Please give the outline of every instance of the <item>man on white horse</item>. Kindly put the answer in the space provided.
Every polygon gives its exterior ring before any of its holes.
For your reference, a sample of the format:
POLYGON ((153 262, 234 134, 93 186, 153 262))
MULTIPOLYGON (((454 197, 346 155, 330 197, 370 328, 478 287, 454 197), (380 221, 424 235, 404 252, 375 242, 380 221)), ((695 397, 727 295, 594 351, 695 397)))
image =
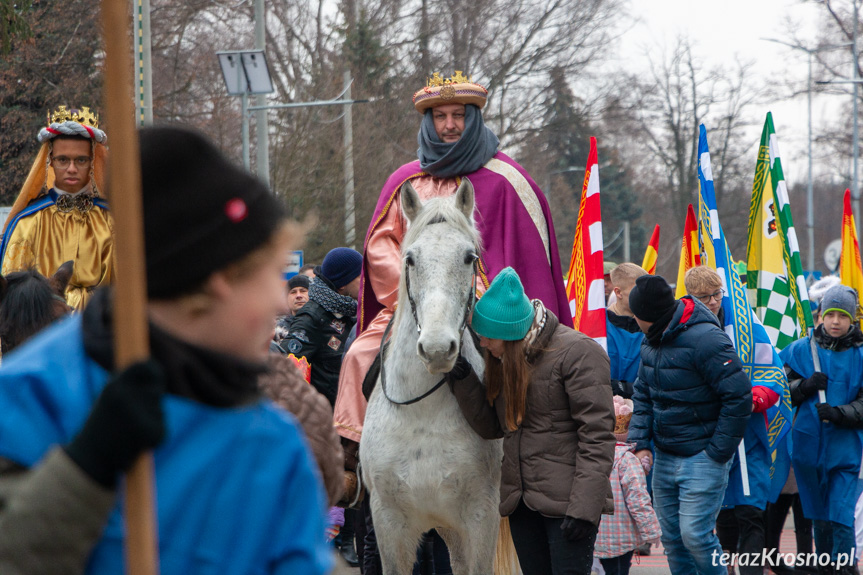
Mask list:
POLYGON ((484 291, 500 270, 513 267, 523 280, 527 296, 540 300, 559 317, 562 324, 572 326, 551 214, 542 191, 521 166, 498 150, 499 140, 483 122, 481 111, 486 102, 488 90, 457 72, 446 80, 436 73, 413 97, 414 106, 423 116, 418 136, 418 160, 404 165, 389 177, 383 188, 365 240, 356 340, 345 355, 333 417, 339 435, 352 442, 359 443, 367 404, 361 389, 362 383, 378 352, 384 329, 392 316, 397 299, 401 265, 400 249, 407 225, 401 209, 401 186, 409 180, 422 200, 453 195, 464 176, 474 187, 478 225, 483 245, 479 266, 480 291, 484 291))

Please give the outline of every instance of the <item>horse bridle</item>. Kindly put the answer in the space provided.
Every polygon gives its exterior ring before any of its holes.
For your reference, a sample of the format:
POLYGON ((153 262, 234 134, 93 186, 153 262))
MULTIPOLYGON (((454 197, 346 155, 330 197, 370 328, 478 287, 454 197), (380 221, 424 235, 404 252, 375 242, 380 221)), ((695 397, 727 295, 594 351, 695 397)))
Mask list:
MULTIPOLYGON (((385 343, 395 319, 395 312, 386 327, 380 344, 381 368, 381 385, 382 391, 387 400, 396 405, 410 405, 416 403, 429 396, 440 388, 449 378, 445 375, 430 389, 418 397, 405 401, 395 401, 389 396, 386 387, 385 363, 384 359, 385 343)), ((468 319, 476 300, 476 279, 479 269, 479 255, 473 253, 473 271, 471 285, 464 311, 462 323, 459 332, 463 335, 465 328, 469 328, 468 319)), ((404 266, 402 271, 404 275, 409 304, 419 335, 422 330, 417 314, 416 305, 411 292, 409 266, 404 266)), ((461 351, 461 339, 459 345, 459 354, 461 351)))

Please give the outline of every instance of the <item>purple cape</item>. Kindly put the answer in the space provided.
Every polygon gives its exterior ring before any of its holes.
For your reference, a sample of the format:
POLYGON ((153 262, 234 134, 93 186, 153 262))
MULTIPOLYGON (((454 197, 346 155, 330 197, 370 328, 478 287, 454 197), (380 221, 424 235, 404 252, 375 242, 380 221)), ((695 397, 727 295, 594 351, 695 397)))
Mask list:
MULTIPOLYGON (((463 175, 472 183, 475 191, 476 219, 482 239, 484 250, 481 259, 481 271, 486 288, 503 267, 511 266, 518 274, 530 299, 538 299, 559 318, 559 322, 572 328, 573 324, 566 293, 553 224, 547 201, 539 187, 522 167, 501 151, 493 157, 517 169, 529 183, 541 206, 548 229, 549 249, 551 263, 550 267, 543 243, 531 218, 513 186, 506 178, 484 167, 472 173, 463 175)), ((404 182, 427 174, 421 170, 419 160, 404 165, 391 175, 384 185, 364 243, 364 253, 370 236, 391 207, 404 182)), ((368 279, 369 272, 365 257, 361 276, 360 309, 358 320, 358 334, 365 330, 382 308, 368 279)))

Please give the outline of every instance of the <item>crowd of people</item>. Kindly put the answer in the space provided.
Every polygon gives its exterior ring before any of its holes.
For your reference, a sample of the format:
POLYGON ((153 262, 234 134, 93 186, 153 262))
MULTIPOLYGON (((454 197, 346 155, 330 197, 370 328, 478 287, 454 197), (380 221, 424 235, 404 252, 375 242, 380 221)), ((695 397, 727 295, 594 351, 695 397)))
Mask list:
MULTIPOLYGON (((780 353, 786 377, 774 384, 752 383, 723 325, 723 278, 706 265, 685 274, 686 296, 676 299, 669 283, 632 263, 606 265, 607 349, 573 328, 550 210, 540 189, 524 169, 500 151, 497 136, 482 122, 487 90, 458 72, 447 80, 436 75, 412 97, 421 118, 416 161, 403 165, 385 182, 361 252, 338 246, 285 282, 284 255, 296 238, 279 201, 259 180, 235 165, 204 136, 185 127, 154 127, 140 131, 147 307, 151 358, 120 370, 115 366, 113 295, 113 221, 102 193, 107 136, 90 110, 58 108, 38 135, 42 146, 7 222, 0 245, 0 338, 0 573, 119 573, 125 569, 123 475, 143 452, 153 451, 159 559, 163 574, 227 573, 324 574, 345 562, 365 575, 384 573, 358 454, 368 401, 378 379, 386 329, 395 313, 409 256, 401 252, 408 226, 401 186, 409 182, 420 200, 452 196, 463 179, 472 184, 476 207, 468 223, 477 228, 482 248, 475 256, 475 304, 464 317, 484 356, 480 371, 455 348, 438 393, 452 393, 469 427, 481 438, 502 443, 499 515, 507 519, 521 570, 525 575, 627 575, 635 555, 661 542, 673 574, 780 573, 802 568, 821 573, 857 574, 855 525, 863 450, 863 352, 858 293, 838 284, 820 294, 816 329, 780 353), (789 508, 794 508, 798 553, 825 554, 832 562, 792 566, 770 559, 789 508), (770 432, 766 411, 786 401, 795 408, 791 439, 772 451, 761 438, 770 432)), ((418 542, 416 572, 452 573, 446 538, 433 529, 418 542)))

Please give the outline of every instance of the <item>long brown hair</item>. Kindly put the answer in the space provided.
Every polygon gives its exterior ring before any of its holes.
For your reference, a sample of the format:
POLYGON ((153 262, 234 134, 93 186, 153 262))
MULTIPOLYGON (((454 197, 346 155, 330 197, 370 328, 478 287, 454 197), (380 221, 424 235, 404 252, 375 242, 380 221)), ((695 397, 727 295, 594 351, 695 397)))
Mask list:
POLYGON ((505 423, 508 431, 515 431, 521 423, 525 415, 527 389, 530 380, 531 368, 526 358, 527 344, 524 340, 504 341, 502 358, 499 360, 485 350, 485 379, 487 390, 487 399, 491 404, 502 391, 506 406, 505 415, 505 423))

